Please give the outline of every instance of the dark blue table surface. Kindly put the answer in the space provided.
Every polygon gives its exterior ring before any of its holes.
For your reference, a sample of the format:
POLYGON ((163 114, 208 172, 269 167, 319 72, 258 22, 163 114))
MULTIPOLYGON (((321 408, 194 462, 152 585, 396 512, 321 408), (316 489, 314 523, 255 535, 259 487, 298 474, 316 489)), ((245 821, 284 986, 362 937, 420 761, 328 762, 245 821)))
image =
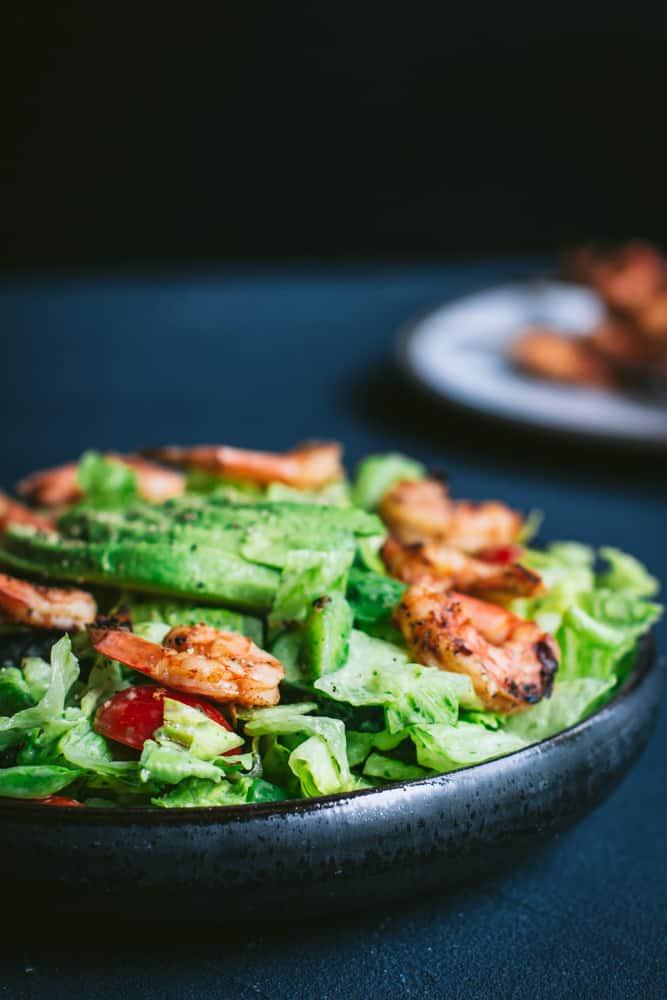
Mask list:
MULTIPOLYGON (((427 402, 397 376, 389 359, 396 326, 433 303, 536 268, 536 262, 508 260, 480 264, 285 270, 227 270, 218 273, 6 280, 0 284, 0 327, 5 363, 0 406, 3 432, 1 479, 7 487, 25 472, 78 455, 86 447, 130 450, 143 443, 213 441, 279 449, 306 437, 332 437, 344 440, 351 463, 370 450, 402 449, 447 471, 461 497, 500 497, 524 509, 538 506, 545 514, 544 536, 618 545, 635 553, 666 580, 664 459, 553 443, 471 420, 427 402)), ((218 926, 156 930, 147 898, 144 928, 12 926, 12 901, 4 898, 0 994, 12 997, 224 997, 249 998, 428 997, 433 998, 664 997, 667 993, 667 896, 665 770, 667 718, 663 717, 649 748, 623 785, 598 810, 523 864, 442 899, 419 899, 384 911, 290 925, 287 912, 274 930, 260 925, 235 931, 218 926)), ((220 899, 221 912, 233 911, 234 899, 220 899)))

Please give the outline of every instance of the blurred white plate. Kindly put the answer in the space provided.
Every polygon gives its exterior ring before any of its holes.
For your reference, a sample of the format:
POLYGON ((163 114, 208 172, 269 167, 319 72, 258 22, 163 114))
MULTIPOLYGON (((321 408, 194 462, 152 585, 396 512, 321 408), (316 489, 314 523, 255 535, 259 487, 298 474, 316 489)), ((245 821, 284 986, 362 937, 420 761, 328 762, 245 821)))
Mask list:
POLYGON ((502 286, 474 294, 445 305, 423 316, 406 331, 400 343, 401 360, 415 379, 437 396, 485 415, 542 428, 601 439, 667 446, 667 409, 658 402, 602 390, 548 382, 520 373, 507 362, 507 348, 520 330, 533 324, 551 326, 578 334, 586 333, 603 314, 603 307, 595 295, 587 289, 554 281, 542 280, 502 286))

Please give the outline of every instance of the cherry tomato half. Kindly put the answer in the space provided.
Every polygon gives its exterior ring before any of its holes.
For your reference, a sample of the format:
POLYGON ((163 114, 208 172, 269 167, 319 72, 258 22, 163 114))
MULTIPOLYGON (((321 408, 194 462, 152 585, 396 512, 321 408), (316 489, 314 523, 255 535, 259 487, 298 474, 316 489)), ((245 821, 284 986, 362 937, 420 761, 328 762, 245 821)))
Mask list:
MULTIPOLYGON (((94 728, 98 733, 112 740, 139 750, 143 748, 144 742, 152 737, 156 730, 162 726, 164 719, 164 697, 169 698, 200 710, 210 719, 232 732, 232 727, 225 718, 213 705, 199 697, 186 695, 161 687, 146 685, 130 687, 118 692, 102 704, 95 715, 94 728)), ((236 748, 227 753, 238 753, 240 749, 236 748)))
POLYGON ((523 552, 522 546, 508 544, 506 545, 490 546, 478 553, 477 558, 485 562, 501 565, 507 565, 519 561, 523 552))

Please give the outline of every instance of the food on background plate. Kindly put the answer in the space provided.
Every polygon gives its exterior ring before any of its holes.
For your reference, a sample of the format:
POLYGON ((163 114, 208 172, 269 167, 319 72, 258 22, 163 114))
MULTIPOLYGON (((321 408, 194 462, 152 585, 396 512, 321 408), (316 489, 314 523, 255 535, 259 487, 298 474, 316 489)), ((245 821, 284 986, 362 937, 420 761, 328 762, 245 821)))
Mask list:
POLYGON ((316 442, 277 454, 214 446, 153 449, 150 455, 186 470, 165 469, 146 460, 88 453, 77 463, 24 479, 22 492, 40 506, 38 511, 3 496, 0 512, 0 797, 49 804, 115 808, 221 806, 349 792, 455 770, 521 749, 581 720, 610 698, 631 668, 638 640, 660 615, 655 582, 637 560, 614 549, 593 550, 574 541, 535 549, 528 544, 536 523, 498 501, 475 503, 457 498, 419 463, 398 454, 368 456, 349 482, 343 470, 340 445, 316 442))
POLYGON ((535 327, 523 330, 511 346, 511 358, 516 366, 530 374, 552 380, 605 388, 638 388, 663 385, 667 382, 667 264, 658 249, 638 240, 613 248, 583 247, 566 255, 563 267, 564 278, 591 286, 608 310, 601 322, 584 336, 573 336, 564 331, 542 327, 535 327))

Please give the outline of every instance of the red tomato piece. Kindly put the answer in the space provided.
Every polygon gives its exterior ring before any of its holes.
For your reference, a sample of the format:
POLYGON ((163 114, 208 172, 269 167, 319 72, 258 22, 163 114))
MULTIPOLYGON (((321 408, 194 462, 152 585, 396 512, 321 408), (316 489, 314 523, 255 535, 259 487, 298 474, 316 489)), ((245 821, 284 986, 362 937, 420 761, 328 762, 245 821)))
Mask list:
MULTIPOLYGON (((169 698, 200 710, 210 719, 232 732, 232 727, 223 715, 211 704, 202 698, 187 695, 164 688, 150 685, 144 685, 127 688, 113 695, 101 705, 96 714, 94 728, 96 732, 116 742, 141 750, 145 741, 151 738, 157 729, 162 726, 164 719, 164 697, 169 698)), ((240 751, 236 748, 226 753, 237 753, 240 751)))
POLYGON ((476 557, 485 562, 501 565, 506 565, 514 563, 520 560, 523 551, 522 547, 517 545, 508 544, 506 545, 490 546, 482 550, 476 557))
POLYGON ((56 795, 52 795, 38 801, 41 805, 60 806, 66 806, 83 807, 83 804, 77 800, 63 796, 56 795))

